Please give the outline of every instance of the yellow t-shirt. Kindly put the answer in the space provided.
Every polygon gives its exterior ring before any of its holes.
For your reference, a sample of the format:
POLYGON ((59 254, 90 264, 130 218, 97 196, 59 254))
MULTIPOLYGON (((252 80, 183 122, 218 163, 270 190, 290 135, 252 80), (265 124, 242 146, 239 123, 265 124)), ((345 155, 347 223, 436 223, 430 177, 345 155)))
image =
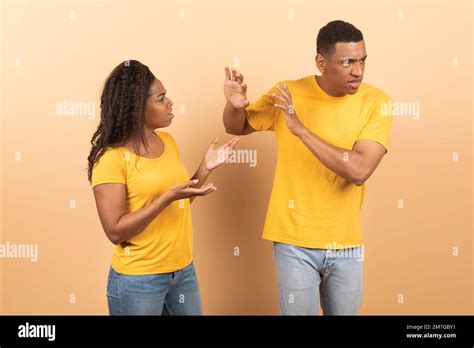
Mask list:
MULTIPOLYGON (((365 188, 354 184, 325 167, 298 137, 290 133, 286 124, 284 112, 274 106, 276 102, 271 93, 278 93, 275 85, 269 92, 246 108, 248 124, 258 131, 271 130, 276 134, 278 151, 277 162, 272 192, 263 233, 264 239, 310 248, 339 249, 363 244, 360 222, 360 214, 365 188)), ((383 110, 390 98, 379 90, 363 82, 355 94, 338 97, 331 97, 321 89, 313 75, 297 80, 279 82, 280 87, 286 82, 292 96, 294 108, 302 123, 313 133, 332 145, 351 150, 356 141, 362 139, 375 141, 388 148, 389 133, 393 117, 389 113, 386 117, 383 110)))
MULTIPOLYGON (((162 211, 142 232, 128 240, 116 246, 112 258, 112 267, 116 272, 131 275, 158 274, 172 272, 182 269, 192 262, 192 248, 193 244, 192 225, 189 198, 173 202, 162 211)), ((179 159, 179 151, 175 142, 171 135, 165 132, 155 131, 164 144, 164 152, 160 157, 152 159, 138 156, 123 147, 109 148, 94 166, 92 176, 92 187, 100 184, 111 183, 121 183, 126 185, 126 206, 127 212, 134 212, 148 205, 156 198, 174 186, 189 180, 189 174, 179 159)))

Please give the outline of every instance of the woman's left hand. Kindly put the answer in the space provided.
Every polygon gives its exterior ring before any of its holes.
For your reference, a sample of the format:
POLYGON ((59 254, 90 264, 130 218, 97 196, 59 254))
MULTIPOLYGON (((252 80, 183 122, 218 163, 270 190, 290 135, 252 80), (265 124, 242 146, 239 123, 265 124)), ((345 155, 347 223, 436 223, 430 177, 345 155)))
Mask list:
POLYGON ((237 143, 240 139, 237 137, 235 137, 226 143, 219 147, 217 147, 218 137, 216 137, 207 150, 205 155, 204 160, 205 169, 209 171, 209 172, 213 170, 221 165, 226 162, 230 152, 234 149, 237 143))

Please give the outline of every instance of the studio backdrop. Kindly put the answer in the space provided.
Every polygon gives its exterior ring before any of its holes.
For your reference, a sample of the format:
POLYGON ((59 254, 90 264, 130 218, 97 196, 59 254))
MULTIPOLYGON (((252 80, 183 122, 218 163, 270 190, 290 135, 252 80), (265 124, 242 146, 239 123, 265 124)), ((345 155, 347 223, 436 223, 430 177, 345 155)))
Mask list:
MULTIPOLYGON (((367 181, 362 216, 364 248, 364 295, 360 314, 473 314, 472 210, 473 6, 471 1, 133 1, 5 1, 1 2, 1 156, 0 314, 107 314, 106 285, 113 247, 101 227, 86 170, 91 138, 100 120, 100 92, 110 71, 122 61, 133 58, 147 65, 163 83, 174 106, 175 119, 167 131, 175 138, 188 171, 193 174, 211 141, 218 135, 221 142, 229 140, 222 123, 224 66, 234 66, 245 76, 250 101, 255 101, 277 82, 318 74, 315 62, 317 32, 329 21, 340 19, 350 22, 363 32, 368 56, 364 80, 392 97, 394 118, 389 150, 374 175, 367 181)), ((272 245, 261 237, 271 190, 276 158, 276 144, 273 132, 259 132, 242 138, 237 147, 257 156, 246 163, 227 163, 208 179, 218 187, 216 193, 193 202, 194 256, 205 314, 278 314, 278 292, 272 245)))

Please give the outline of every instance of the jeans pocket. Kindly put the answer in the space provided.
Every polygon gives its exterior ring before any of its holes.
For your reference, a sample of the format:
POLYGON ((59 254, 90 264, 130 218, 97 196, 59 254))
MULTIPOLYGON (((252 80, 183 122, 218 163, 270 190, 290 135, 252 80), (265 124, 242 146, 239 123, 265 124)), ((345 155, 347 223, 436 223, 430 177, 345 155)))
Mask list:
POLYGON ((114 271, 112 267, 110 267, 108 276, 107 285, 107 296, 118 297, 118 276, 116 272, 114 271))

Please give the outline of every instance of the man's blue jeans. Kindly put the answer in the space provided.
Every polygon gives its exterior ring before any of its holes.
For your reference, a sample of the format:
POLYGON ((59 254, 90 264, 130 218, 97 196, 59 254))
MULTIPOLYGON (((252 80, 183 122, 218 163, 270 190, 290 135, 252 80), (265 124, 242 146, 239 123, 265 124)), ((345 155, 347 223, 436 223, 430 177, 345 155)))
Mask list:
POLYGON ((336 250, 304 248, 292 245, 274 242, 274 253, 278 277, 280 310, 282 315, 318 315, 318 299, 321 298, 321 306, 324 315, 357 315, 362 302, 363 272, 363 246, 336 250))

